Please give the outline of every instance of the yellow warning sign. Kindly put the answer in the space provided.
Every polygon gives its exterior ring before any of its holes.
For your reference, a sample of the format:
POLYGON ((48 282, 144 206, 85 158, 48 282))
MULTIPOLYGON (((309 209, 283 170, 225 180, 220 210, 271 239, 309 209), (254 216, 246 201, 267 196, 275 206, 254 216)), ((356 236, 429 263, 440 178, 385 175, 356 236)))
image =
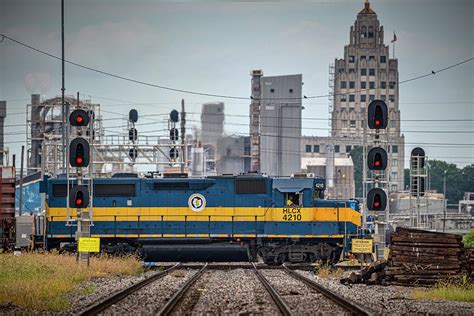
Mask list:
POLYGON ((79 238, 78 251, 81 252, 100 252, 100 238, 89 238, 81 237, 83 238, 79 238))
POLYGON ((355 253, 372 253, 373 242, 372 239, 352 239, 352 252, 355 253))

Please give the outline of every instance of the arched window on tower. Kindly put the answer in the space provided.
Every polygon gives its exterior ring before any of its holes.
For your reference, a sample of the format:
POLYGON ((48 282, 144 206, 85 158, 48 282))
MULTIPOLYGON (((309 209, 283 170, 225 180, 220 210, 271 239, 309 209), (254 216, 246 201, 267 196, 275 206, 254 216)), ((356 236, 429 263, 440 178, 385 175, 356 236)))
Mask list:
POLYGON ((368 36, 369 38, 373 38, 374 36, 374 30, 373 26, 369 26, 368 31, 368 36))
POLYGON ((366 38, 367 36, 367 30, 366 26, 362 26, 361 31, 361 38, 366 38))

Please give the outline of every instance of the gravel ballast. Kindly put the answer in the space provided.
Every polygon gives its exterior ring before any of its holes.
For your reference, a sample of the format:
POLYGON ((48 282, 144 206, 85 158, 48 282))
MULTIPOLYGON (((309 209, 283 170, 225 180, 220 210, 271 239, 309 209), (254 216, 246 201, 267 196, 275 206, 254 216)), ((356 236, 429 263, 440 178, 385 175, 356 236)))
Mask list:
POLYGON ((277 307, 268 293, 255 274, 252 269, 234 269, 232 270, 217 270, 207 271, 188 292, 179 306, 174 312, 176 315, 189 314, 238 315, 236 314, 269 315, 280 315, 277 307))
POLYGON ((350 315, 350 312, 348 312, 338 305, 327 298, 316 290, 312 289, 301 281, 294 278, 289 275, 284 271, 280 270, 262 270, 261 272, 264 276, 281 296, 294 313, 298 315, 305 314, 305 315, 312 314, 337 315, 350 315))
POLYGON ((197 270, 191 269, 180 269, 174 271, 133 293, 116 304, 105 310, 103 314, 108 315, 137 314, 156 314, 160 309, 172 296, 179 288, 179 287, 197 272, 197 270))
POLYGON ((416 299, 412 298, 411 294, 414 289, 413 287, 368 285, 363 284, 345 285, 341 284, 339 278, 322 278, 309 271, 296 271, 299 273, 314 280, 329 289, 353 301, 374 311, 377 315, 396 314, 434 314, 439 315, 443 314, 456 315, 472 315, 474 310, 474 303, 447 301, 442 300, 416 299))

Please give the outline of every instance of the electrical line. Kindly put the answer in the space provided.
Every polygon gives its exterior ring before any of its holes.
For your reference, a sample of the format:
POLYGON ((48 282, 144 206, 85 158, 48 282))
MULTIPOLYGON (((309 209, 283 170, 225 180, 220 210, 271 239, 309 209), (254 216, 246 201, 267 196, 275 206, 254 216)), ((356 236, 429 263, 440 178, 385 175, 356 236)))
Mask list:
MULTIPOLYGON (((415 122, 473 122, 474 119, 399 119, 401 120, 395 119, 388 119, 391 121, 415 122)), ((334 120, 339 121, 344 119, 321 118, 317 117, 300 117, 302 118, 293 117, 285 118, 285 120, 303 120, 326 121, 332 121, 334 120)), ((225 114, 224 117, 239 117, 250 118, 250 115, 234 114, 225 114)), ((213 113, 207 113, 204 115, 215 116, 223 116, 223 114, 213 113)), ((280 118, 280 116, 268 116, 267 115, 260 117, 264 119, 267 118, 280 118)), ((202 115, 202 113, 196 112, 185 112, 188 114, 202 115)), ((361 112, 355 112, 360 116, 361 112)))
MULTIPOLYGON (((431 131, 421 130, 417 131, 409 130, 401 130, 400 133, 426 133, 431 134, 444 133, 449 134, 447 133, 462 134, 469 134, 473 133, 474 135, 474 131, 431 131)), ((316 127, 301 127, 302 130, 313 130, 336 131, 348 131, 350 128, 342 128, 338 129, 334 128, 316 127)), ((297 127, 291 126, 266 125, 265 125, 261 124, 260 127, 263 128, 279 128, 284 129, 297 130, 297 127)), ((249 124, 241 123, 225 122, 224 126, 225 125, 242 126, 249 126, 249 124)), ((203 125, 210 124, 216 124, 212 121, 205 121, 193 120, 189 119, 186 121, 195 122, 202 122, 203 125)), ((389 134, 393 134, 397 132, 389 132, 389 134)), ((358 130, 363 128, 354 128, 354 129, 358 130)), ((311 137, 313 136, 305 136, 307 137, 311 137)), ((320 137, 319 135, 314 137, 320 137)))
MULTIPOLYGON (((151 83, 114 74, 88 66, 83 65, 67 60, 63 60, 66 62, 77 67, 126 81, 161 89, 188 94, 229 99, 238 99, 247 100, 254 99, 251 97, 247 97, 227 95, 207 93, 175 88, 151 83)), ((474 56, 459 62, 437 70, 433 70, 429 73, 415 77, 400 81, 397 85, 417 80, 448 70, 474 60, 474 56)), ((12 38, 4 34, 0 34, 0 36, 24 47, 58 60, 62 60, 61 58, 52 54, 34 47, 12 38)), ((346 95, 350 93, 341 94, 306 96, 294 98, 275 98, 257 99, 260 100, 295 100, 325 98, 335 95, 346 95)), ((355 92, 367 91, 372 89, 361 89, 355 92)))

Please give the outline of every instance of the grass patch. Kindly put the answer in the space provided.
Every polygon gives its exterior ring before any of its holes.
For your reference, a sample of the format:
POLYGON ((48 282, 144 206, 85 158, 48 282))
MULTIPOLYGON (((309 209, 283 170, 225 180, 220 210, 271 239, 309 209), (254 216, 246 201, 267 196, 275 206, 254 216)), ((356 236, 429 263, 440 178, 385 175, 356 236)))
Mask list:
MULTIPOLYGON (((74 255, 61 255, 53 253, 24 253, 19 256, 11 254, 0 254, 0 305, 11 303, 29 310, 42 311, 59 311, 67 309, 69 305, 67 294, 78 289, 79 284, 90 279, 100 277, 114 277, 122 275, 137 275, 143 271, 139 261, 133 257, 115 257, 103 256, 91 258, 90 265, 78 264, 74 255)), ((80 291, 85 295, 93 293, 96 289, 92 286, 80 291)))
POLYGON ((333 269, 327 266, 322 266, 318 268, 317 269, 317 275, 321 278, 330 278, 328 277, 335 278, 339 278, 343 276, 344 272, 341 268, 333 269))
POLYGON ((440 300, 455 301, 470 302, 474 302, 474 284, 469 282, 466 277, 461 279, 445 281, 438 283, 435 287, 430 289, 424 290, 417 289, 412 291, 412 296, 417 299, 427 299, 440 300))
POLYGON ((80 291, 80 294, 84 296, 92 294, 97 290, 97 286, 93 284, 84 288, 80 291))

